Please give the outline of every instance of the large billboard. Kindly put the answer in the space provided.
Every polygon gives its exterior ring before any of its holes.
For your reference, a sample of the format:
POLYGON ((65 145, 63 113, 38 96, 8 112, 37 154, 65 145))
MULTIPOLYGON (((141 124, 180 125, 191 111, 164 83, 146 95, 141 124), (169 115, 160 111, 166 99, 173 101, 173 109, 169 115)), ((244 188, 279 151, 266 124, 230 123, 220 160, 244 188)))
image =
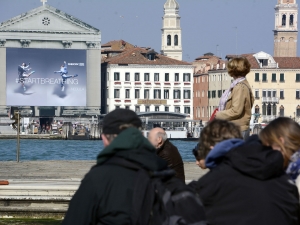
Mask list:
POLYGON ((86 50, 68 50, 52 49, 6 48, 6 97, 7 105, 22 106, 86 106, 86 50))

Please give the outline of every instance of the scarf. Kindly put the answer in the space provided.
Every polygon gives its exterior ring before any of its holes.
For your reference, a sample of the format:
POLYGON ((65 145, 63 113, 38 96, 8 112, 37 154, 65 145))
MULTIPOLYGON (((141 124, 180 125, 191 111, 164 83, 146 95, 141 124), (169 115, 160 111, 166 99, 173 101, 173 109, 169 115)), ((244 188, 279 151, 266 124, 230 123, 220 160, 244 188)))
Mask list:
POLYGON ((233 88, 239 83, 245 80, 245 77, 241 77, 236 79, 231 83, 230 88, 223 93, 221 98, 220 100, 219 107, 219 111, 223 111, 225 109, 227 101, 231 93, 233 88))
POLYGON ((295 181, 299 175, 300 173, 300 150, 299 150, 293 154, 290 160, 290 162, 286 171, 287 174, 295 181))

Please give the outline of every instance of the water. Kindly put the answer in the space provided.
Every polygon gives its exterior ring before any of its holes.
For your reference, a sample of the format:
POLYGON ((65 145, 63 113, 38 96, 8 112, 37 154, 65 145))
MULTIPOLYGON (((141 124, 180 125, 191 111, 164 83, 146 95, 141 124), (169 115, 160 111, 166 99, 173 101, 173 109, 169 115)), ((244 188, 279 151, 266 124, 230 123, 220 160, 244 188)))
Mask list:
MULTIPOLYGON (((23 161, 50 160, 95 160, 100 151, 104 148, 103 147, 102 141, 87 141, 65 140, 20 140, 20 160, 23 161)), ((16 140, 0 140, 0 161, 16 161, 16 140)), ((183 159, 183 161, 188 162, 194 161, 194 157, 192 154, 192 150, 197 143, 193 141, 177 141, 173 140, 175 141, 170 141, 178 148, 181 155, 183 159)))

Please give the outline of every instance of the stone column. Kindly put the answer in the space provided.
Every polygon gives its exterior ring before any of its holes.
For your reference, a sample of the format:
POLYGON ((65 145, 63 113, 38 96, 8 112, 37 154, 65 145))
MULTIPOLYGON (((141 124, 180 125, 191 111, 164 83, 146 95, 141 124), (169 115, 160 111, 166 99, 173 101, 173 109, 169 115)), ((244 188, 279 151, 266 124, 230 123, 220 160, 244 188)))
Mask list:
POLYGON ((101 104, 100 102, 101 100, 101 50, 99 49, 91 49, 87 50, 87 80, 86 105, 90 107, 94 106, 100 108, 101 104))

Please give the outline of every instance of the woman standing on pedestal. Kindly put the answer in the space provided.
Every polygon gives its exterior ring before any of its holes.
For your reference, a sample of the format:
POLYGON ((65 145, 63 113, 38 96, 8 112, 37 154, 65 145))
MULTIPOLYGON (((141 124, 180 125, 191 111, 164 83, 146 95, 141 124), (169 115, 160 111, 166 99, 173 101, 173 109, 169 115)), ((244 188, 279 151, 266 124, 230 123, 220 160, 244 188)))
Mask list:
POLYGON ((254 102, 254 98, 251 89, 250 85, 246 79, 246 75, 250 72, 251 65, 247 59, 242 57, 241 57, 231 59, 227 66, 228 74, 234 79, 229 89, 224 92, 220 100, 218 111, 215 117, 217 119, 221 119, 233 122, 241 128, 242 134, 244 139, 248 139, 250 132, 249 126, 250 124, 251 114, 251 110, 254 102))

